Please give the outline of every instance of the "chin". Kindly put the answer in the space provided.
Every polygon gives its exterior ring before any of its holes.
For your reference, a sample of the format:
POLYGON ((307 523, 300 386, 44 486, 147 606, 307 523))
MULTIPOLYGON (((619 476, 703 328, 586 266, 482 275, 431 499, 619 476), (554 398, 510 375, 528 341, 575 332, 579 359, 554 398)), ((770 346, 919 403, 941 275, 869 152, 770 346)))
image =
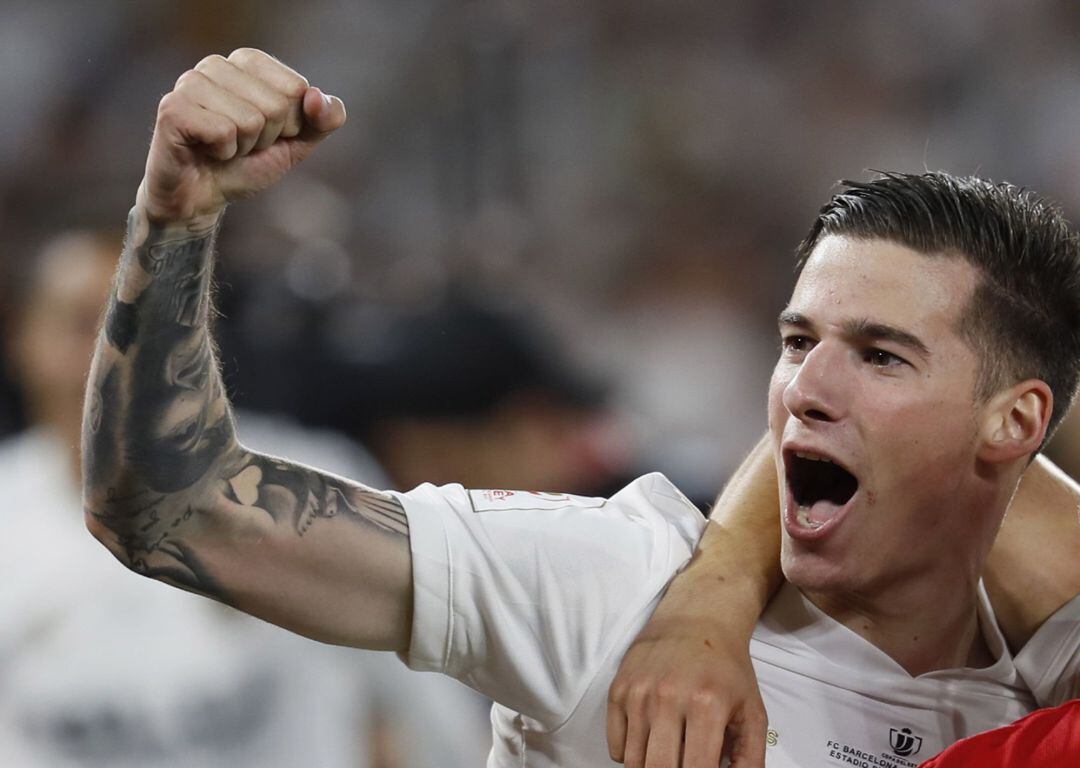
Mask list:
POLYGON ((804 592, 834 592, 849 591, 856 585, 850 568, 845 568, 843 562, 819 552, 807 551, 797 543, 785 538, 782 545, 781 558, 781 567, 786 580, 804 592))

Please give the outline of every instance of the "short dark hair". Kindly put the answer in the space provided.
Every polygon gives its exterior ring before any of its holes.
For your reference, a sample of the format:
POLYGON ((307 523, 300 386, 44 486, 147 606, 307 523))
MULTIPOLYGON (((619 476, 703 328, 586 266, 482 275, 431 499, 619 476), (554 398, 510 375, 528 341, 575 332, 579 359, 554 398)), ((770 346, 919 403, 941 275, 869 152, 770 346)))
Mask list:
POLYGON ((816 244, 827 235, 891 241, 932 257, 936 255, 962 257, 976 268, 981 276, 967 307, 961 312, 959 332, 980 359, 975 395, 979 401, 1026 377, 1043 380, 1053 392, 1054 404, 1046 438, 1058 425, 1075 397, 1080 369, 1080 243, 1058 207, 1026 189, 973 177, 958 177, 940 172, 909 174, 889 172, 867 182, 849 181, 822 209, 796 252, 796 270, 800 274, 816 244))

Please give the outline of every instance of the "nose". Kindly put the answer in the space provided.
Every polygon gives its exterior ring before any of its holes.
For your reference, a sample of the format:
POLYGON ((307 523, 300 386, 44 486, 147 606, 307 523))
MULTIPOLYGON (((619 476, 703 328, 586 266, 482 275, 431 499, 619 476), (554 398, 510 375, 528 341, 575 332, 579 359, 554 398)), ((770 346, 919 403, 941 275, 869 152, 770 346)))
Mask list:
POLYGON ((806 355, 783 390, 782 400, 786 410, 801 421, 812 421, 831 422, 839 420, 843 414, 843 406, 846 400, 843 391, 852 373, 845 368, 843 351, 822 341, 806 355))

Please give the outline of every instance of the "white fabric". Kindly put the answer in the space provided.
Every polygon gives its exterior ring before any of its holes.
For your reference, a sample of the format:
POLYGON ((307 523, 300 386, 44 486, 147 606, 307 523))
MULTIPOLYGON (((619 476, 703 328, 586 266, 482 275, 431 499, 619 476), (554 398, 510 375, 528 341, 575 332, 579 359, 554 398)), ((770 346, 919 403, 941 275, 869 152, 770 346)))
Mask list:
POLYGON ((662 475, 654 474, 638 479, 609 500, 524 493, 466 491, 459 486, 422 486, 402 496, 409 518, 414 580, 414 624, 408 663, 412 668, 445 672, 499 702, 491 711, 495 743, 488 766, 607 766, 602 701, 623 651, 645 621, 675 568, 688 559, 701 530, 702 516, 662 475))
MULTIPOLYGON (((649 616, 669 579, 691 556, 705 524, 700 512, 661 474, 641 477, 608 500, 497 491, 467 491, 459 486, 422 486, 401 496, 410 520, 415 602, 412 646, 406 661, 414 669, 435 670, 453 676, 498 701, 491 713, 495 738, 489 768, 615 765, 606 754, 605 723, 606 692, 626 648, 649 616)), ((750 649, 770 718, 768 768, 813 768, 817 766, 912 766, 959 738, 1010 722, 1034 708, 1035 700, 1018 673, 982 592, 979 605, 982 630, 997 662, 983 670, 942 670, 913 678, 883 652, 818 610, 789 585, 773 600, 756 629, 750 649)), ((1075 654, 1080 637, 1040 632, 1035 638, 1041 653, 1075 654)))
POLYGON ((821 612, 794 587, 786 584, 768 607, 752 637, 751 653, 770 720, 768 766, 808 766, 859 765, 862 760, 873 766, 913 766, 961 738, 1011 722, 1036 708, 1035 700, 1015 668, 984 593, 980 588, 979 617, 984 637, 996 661, 988 668, 940 670, 913 677, 876 646, 821 612), (898 741, 906 735, 912 739, 908 750, 898 741), (894 738, 901 749, 899 754, 893 747, 894 738))
POLYGON ((1080 698, 1080 634, 1080 596, 1076 596, 1048 619, 1017 655, 1016 660, 1017 669, 1034 694, 1040 706, 1057 706, 1071 699, 1080 698))
MULTIPOLYGON (((222 768, 234 766, 360 768, 368 764, 367 730, 377 707, 405 747, 401 764, 413 768, 429 767, 432 749, 446 752, 438 764, 466 768, 490 743, 479 697, 450 680, 424 680, 407 672, 390 656, 322 645, 245 616, 210 601, 130 574, 86 532, 69 451, 43 432, 30 432, 0 444, 0 487, 5 491, 0 517, 0 765, 27 768, 147 767, 222 768)), ((309 439, 298 430, 260 420, 279 451, 310 461, 330 458, 320 446, 330 446, 337 455, 336 470, 355 475, 335 443, 309 439)), ((256 433, 250 444, 266 444, 256 433)))

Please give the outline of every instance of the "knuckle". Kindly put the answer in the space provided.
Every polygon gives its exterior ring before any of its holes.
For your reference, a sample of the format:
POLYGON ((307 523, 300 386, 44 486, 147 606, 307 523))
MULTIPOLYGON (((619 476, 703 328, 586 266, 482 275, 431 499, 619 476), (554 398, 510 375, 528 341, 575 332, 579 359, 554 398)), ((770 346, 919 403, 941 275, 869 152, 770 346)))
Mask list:
POLYGON ((720 702, 720 697, 715 690, 704 688, 699 688, 690 692, 688 698, 689 704, 698 709, 711 709, 717 706, 720 702))
POLYGON ((682 692, 680 687, 674 680, 662 679, 655 685, 654 696, 658 703, 662 705, 669 705, 676 702, 681 698, 682 692))
POLYGON ((628 686, 626 694, 626 700, 628 705, 639 706, 648 700, 653 693, 652 687, 645 681, 634 681, 628 686))
POLYGON ((230 53, 227 60, 239 66, 243 66, 251 63, 266 55, 257 49, 249 47, 242 47, 234 50, 230 53))
POLYGON ((245 113, 238 121, 238 127, 241 132, 247 134, 257 134, 261 132, 266 122, 265 118, 259 111, 252 110, 245 113))
POLYGON ((227 60, 221 54, 212 54, 201 59, 194 69, 201 72, 220 68, 222 64, 227 63, 227 60))
POLYGON ((608 692, 608 702, 611 704, 618 704, 626 700, 630 685, 629 680, 624 676, 617 676, 611 685, 608 692))
POLYGON ((183 98, 174 90, 164 95, 159 102, 157 114, 159 121, 171 119, 176 113, 180 107, 180 103, 183 98))
POLYGON ((227 145, 236 141, 237 137, 237 129, 235 125, 228 121, 221 121, 207 127, 207 135, 211 142, 215 144, 227 145))
POLYGON ((302 96, 309 86, 309 81, 300 74, 290 70, 290 87, 289 92, 291 96, 297 97, 302 96))
POLYGON ((267 106, 267 111, 269 116, 275 119, 286 119, 290 110, 290 101, 284 94, 275 94, 270 100, 267 106))
POLYGON ((179 76, 175 83, 174 90, 187 90, 204 81, 206 76, 200 72, 193 69, 186 71, 179 76))

